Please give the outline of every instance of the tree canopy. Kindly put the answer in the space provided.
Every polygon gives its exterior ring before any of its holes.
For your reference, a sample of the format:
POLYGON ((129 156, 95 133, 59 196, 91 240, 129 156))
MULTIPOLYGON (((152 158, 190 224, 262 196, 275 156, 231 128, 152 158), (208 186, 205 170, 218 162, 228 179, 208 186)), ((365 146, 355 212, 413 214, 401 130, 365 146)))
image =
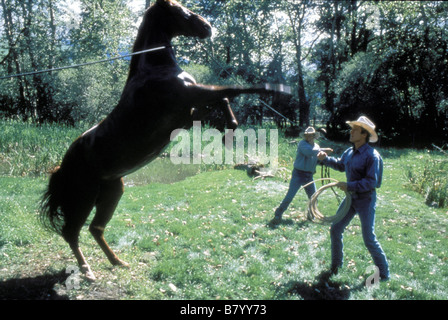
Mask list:
MULTIPOLYGON (((214 28, 213 38, 205 40, 178 38, 175 42, 179 63, 202 83, 244 83, 281 82, 293 87, 293 97, 277 96, 272 98, 254 97, 238 98, 233 104, 240 123, 261 124, 267 119, 274 120, 281 128, 293 124, 303 127, 310 125, 326 127, 329 138, 346 139, 345 121, 366 115, 376 122, 383 145, 420 146, 448 143, 448 38, 448 4, 443 1, 371 1, 355 0, 335 1, 283 0, 178 0, 185 6, 207 18, 214 28), (283 117, 269 109, 267 105, 278 111, 283 117)), ((152 1, 140 0, 0 0, 0 77, 99 60, 130 53, 144 8, 152 1)), ((129 58, 90 66, 0 80, 0 115, 3 119, 12 117, 35 122, 62 122, 74 124, 80 121, 98 122, 117 104, 128 71, 129 58)))

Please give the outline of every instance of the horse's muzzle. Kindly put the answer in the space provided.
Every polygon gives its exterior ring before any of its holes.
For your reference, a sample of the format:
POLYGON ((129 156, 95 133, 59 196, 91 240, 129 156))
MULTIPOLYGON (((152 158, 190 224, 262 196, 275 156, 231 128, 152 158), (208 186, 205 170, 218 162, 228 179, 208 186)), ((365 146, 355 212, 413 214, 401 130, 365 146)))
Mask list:
POLYGON ((198 36, 201 40, 202 39, 208 38, 212 36, 212 29, 211 25, 208 21, 201 17, 199 17, 198 22, 198 36))

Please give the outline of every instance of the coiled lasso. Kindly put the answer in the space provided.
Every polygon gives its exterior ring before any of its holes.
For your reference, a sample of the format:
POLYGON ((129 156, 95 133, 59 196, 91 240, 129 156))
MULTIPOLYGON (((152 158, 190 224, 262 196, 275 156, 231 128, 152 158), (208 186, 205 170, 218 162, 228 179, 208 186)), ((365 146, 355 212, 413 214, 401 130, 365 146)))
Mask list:
POLYGON ((352 201, 351 194, 347 191, 345 192, 346 196, 342 203, 339 207, 335 215, 327 217, 322 214, 318 209, 317 205, 318 201, 317 200, 320 194, 327 189, 333 187, 337 185, 339 181, 335 179, 329 178, 323 178, 311 182, 301 187, 301 189, 306 187, 311 184, 323 180, 329 180, 334 181, 323 186, 316 191, 311 197, 308 206, 308 218, 311 220, 317 219, 326 222, 330 222, 335 223, 340 221, 347 213, 350 208, 352 201))

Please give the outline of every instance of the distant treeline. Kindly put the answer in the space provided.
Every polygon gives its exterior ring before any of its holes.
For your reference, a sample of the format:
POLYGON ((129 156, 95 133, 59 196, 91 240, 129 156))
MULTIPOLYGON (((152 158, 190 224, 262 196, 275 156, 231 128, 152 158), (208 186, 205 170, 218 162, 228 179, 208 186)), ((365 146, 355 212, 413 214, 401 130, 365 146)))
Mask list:
MULTIPOLYGON (((346 139, 346 120, 356 118, 362 114, 369 116, 377 125, 382 145, 409 146, 428 146, 432 143, 442 146, 448 142, 448 3, 443 1, 359 1, 241 0, 178 0, 185 6, 209 19, 214 28, 214 38, 202 41, 180 38, 174 42, 179 62, 201 82, 216 83, 242 83, 279 82, 291 85, 294 89, 292 97, 254 98, 241 98, 232 102, 241 124, 260 124, 266 116, 274 120, 280 128, 295 123, 302 128, 316 121, 325 124, 330 139, 346 139), (291 121, 286 120, 264 106, 269 104, 291 121)), ((135 7, 136 1, 124 0, 1 0, 0 5, 0 76, 11 75, 104 59, 130 52, 143 11, 149 1, 141 0, 140 7, 135 7)), ((22 119, 38 123, 53 122, 72 124, 82 121, 94 123, 100 120, 114 107, 120 96, 127 73, 129 62, 124 59, 86 67, 0 80, 0 117, 22 119)), ((209 123, 219 125, 220 115, 215 113, 209 123)))

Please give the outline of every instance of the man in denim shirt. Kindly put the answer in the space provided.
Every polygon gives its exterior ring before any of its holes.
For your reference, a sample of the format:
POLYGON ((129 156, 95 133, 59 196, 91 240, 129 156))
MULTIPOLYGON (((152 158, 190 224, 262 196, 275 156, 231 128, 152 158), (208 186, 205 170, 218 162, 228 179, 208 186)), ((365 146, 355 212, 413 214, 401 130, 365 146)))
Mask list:
MULTIPOLYGON (((300 141, 298 145, 296 158, 294 163, 294 167, 288 191, 280 206, 276 209, 274 219, 269 223, 272 225, 276 225, 280 223, 284 212, 286 210, 296 194, 301 187, 313 181, 313 175, 316 170, 317 161, 317 156, 320 151, 330 152, 334 151, 329 148, 321 149, 314 141, 315 139, 320 137, 320 133, 315 131, 314 127, 309 127, 300 135, 305 140, 300 141)), ((305 191, 309 199, 316 191, 316 187, 314 183, 312 183, 305 188, 305 191)))
POLYGON ((331 273, 337 273, 343 262, 343 232, 357 212, 360 218, 362 230, 363 240, 373 259, 375 265, 378 267, 381 280, 389 280, 389 267, 385 254, 378 241, 374 232, 374 226, 376 202, 376 189, 380 187, 382 182, 383 166, 383 161, 379 153, 368 144, 368 142, 376 142, 378 137, 375 131, 375 125, 366 117, 362 116, 356 121, 347 121, 347 124, 351 126, 350 141, 354 146, 346 150, 343 154, 341 158, 328 157, 325 152, 319 152, 318 157, 325 165, 342 172, 346 171, 347 182, 339 182, 337 186, 345 192, 347 191, 351 194, 352 200, 351 206, 347 214, 341 221, 332 224, 330 231, 331 237, 331 246, 332 258, 331 273))

